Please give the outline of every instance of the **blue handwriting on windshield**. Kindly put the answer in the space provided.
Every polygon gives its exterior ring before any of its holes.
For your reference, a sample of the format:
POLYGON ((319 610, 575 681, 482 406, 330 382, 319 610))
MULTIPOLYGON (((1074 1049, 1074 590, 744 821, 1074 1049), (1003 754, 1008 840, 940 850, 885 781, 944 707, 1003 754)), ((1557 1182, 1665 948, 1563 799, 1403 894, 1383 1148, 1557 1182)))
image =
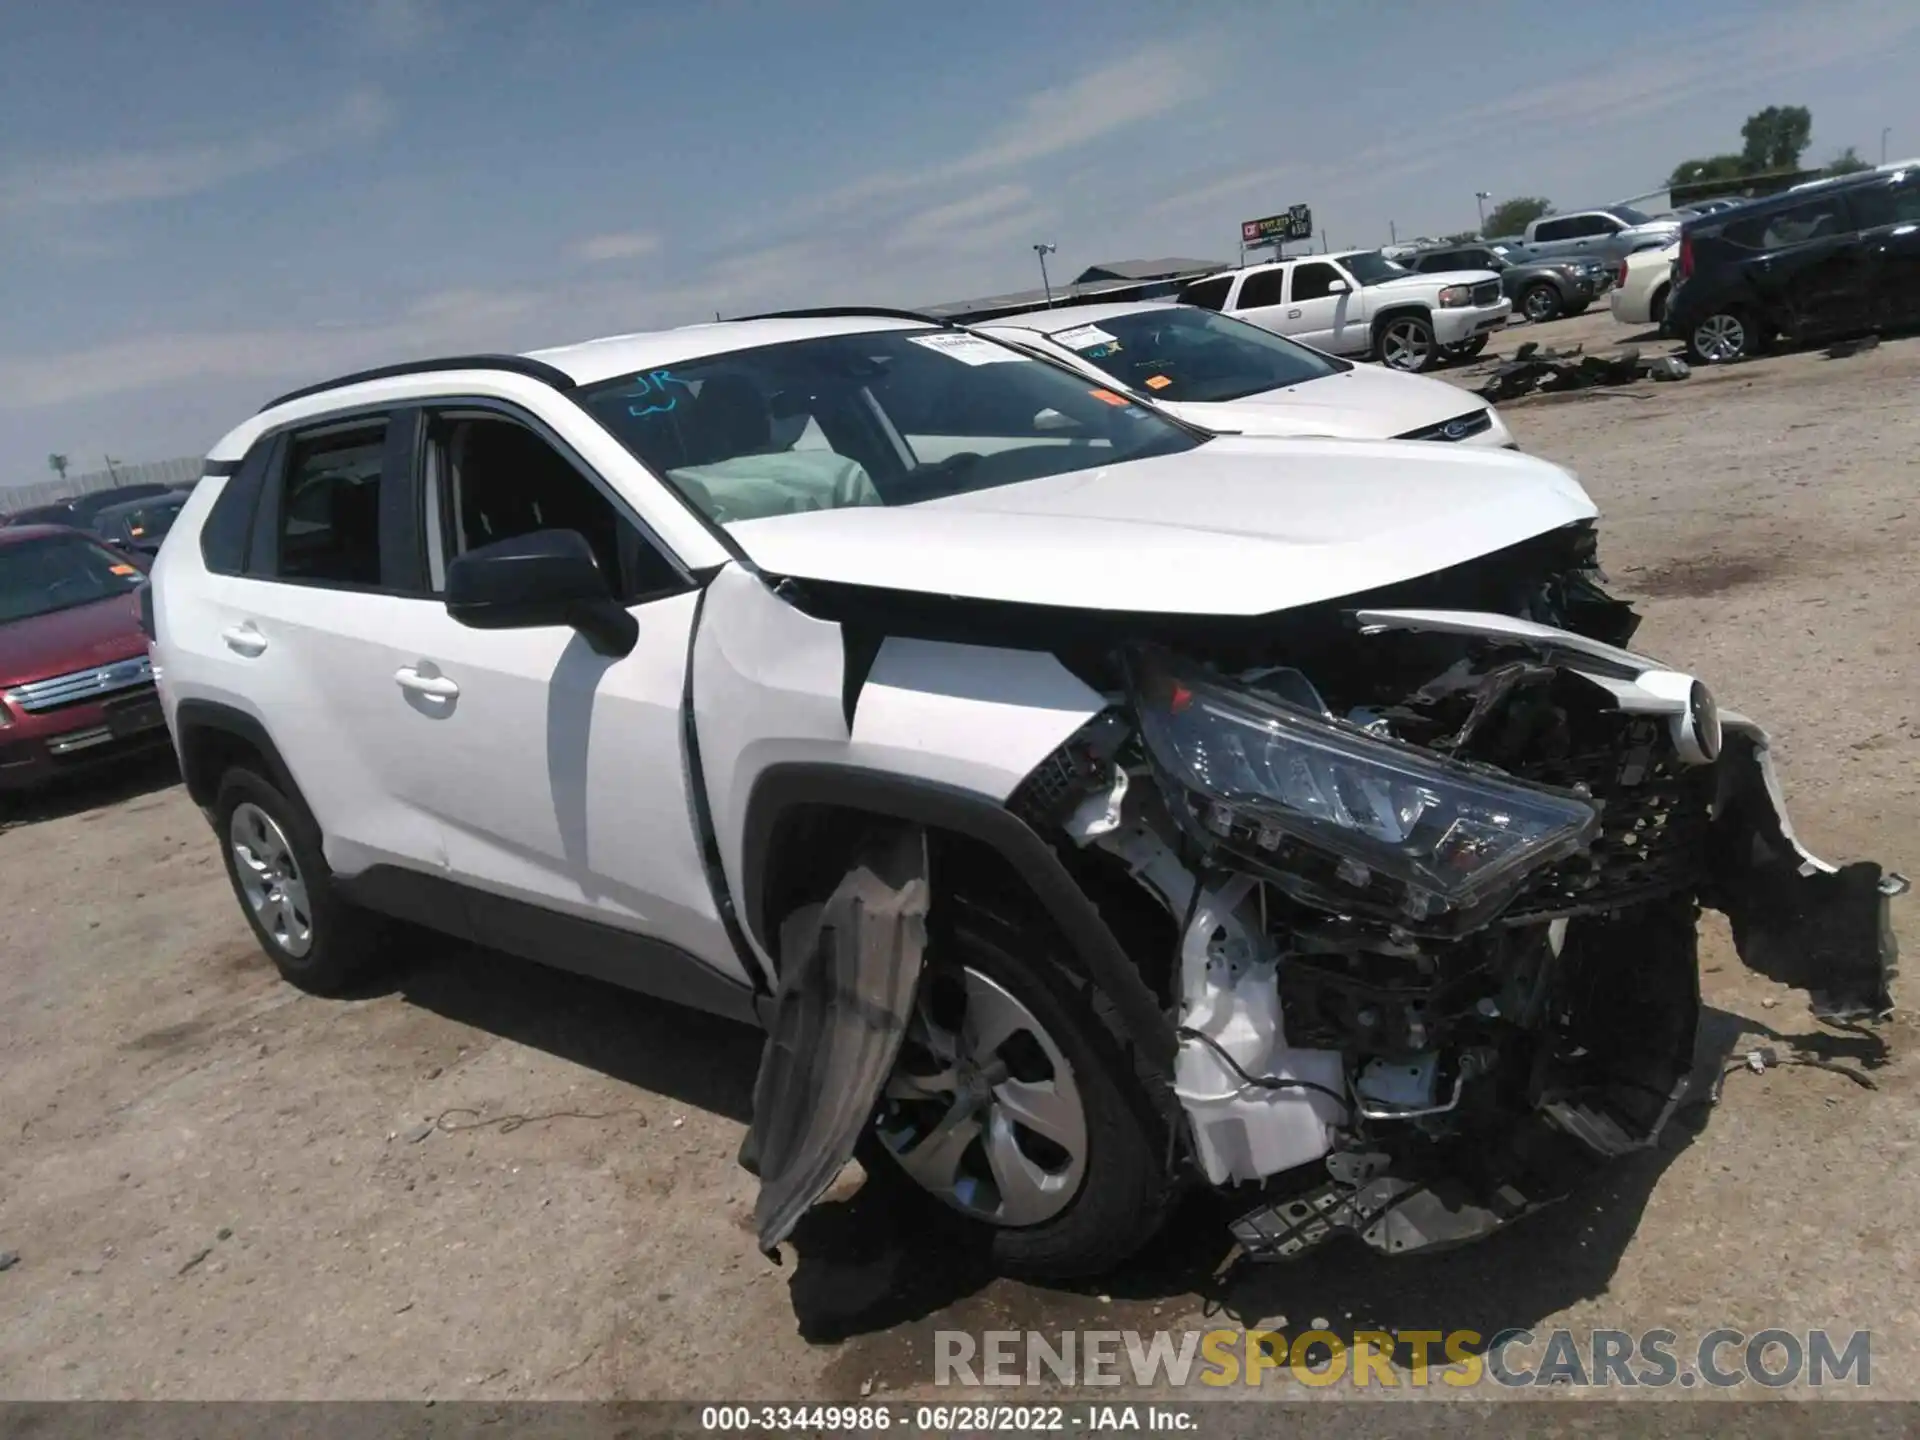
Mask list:
POLYGON ((639 387, 623 396, 631 401, 647 401, 645 405, 634 403, 629 405, 629 416, 639 417, 670 412, 676 408, 678 397, 667 388, 671 385, 688 388, 689 383, 671 374, 670 370, 657 370, 634 377, 639 387))

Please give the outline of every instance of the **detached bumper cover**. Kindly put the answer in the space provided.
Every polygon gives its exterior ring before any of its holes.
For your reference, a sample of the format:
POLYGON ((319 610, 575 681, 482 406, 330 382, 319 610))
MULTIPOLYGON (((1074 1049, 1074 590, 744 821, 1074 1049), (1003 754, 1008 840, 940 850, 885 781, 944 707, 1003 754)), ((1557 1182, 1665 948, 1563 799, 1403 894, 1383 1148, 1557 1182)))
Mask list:
POLYGON ((761 1250, 771 1255, 851 1157, 900 1048, 924 958, 929 891, 924 833, 915 827, 876 829, 859 858, 825 902, 804 906, 787 918, 779 936, 780 986, 754 1095, 753 1119, 739 1159, 761 1182, 754 1216, 761 1250))

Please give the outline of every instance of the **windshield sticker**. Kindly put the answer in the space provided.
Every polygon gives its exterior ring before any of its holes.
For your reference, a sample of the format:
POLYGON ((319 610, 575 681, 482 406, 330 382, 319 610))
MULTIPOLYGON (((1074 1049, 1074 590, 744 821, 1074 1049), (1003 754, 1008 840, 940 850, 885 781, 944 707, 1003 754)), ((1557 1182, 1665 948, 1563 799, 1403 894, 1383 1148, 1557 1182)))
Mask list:
POLYGON ((1092 324, 1087 324, 1072 329, 1056 332, 1053 338, 1060 344, 1077 351, 1087 351, 1099 346, 1112 346, 1119 349, 1117 337, 1092 324))
POLYGON ((663 369, 634 376, 637 389, 625 393, 622 397, 630 401, 628 408, 629 415, 637 418, 670 412, 676 408, 679 396, 669 387, 691 388, 687 382, 663 369))
POLYGON ((1115 392, 1100 388, 1096 388, 1087 391, 1092 397, 1115 407, 1127 407, 1132 403, 1115 392))
POLYGON ((1009 361, 1022 361, 1028 358, 1020 352, 974 335, 963 333, 942 333, 933 335, 911 335, 906 338, 913 343, 974 366, 1009 361))
POLYGON ((1156 390, 1165 388, 1173 383, 1171 379, 1164 375, 1154 375, 1146 379, 1144 383, 1150 388, 1156 390))

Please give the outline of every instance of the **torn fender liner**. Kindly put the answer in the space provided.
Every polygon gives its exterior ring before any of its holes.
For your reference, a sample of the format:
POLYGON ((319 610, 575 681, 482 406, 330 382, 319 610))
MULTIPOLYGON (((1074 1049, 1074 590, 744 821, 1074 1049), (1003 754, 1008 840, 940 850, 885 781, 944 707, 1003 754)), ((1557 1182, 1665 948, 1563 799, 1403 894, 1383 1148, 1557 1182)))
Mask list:
POLYGON ((1892 1012, 1891 984, 1898 972, 1898 952, 1887 902, 1906 888, 1905 878, 1883 873, 1880 865, 1862 860, 1836 869, 1815 860, 1799 847, 1786 824, 1766 758, 1764 740, 1751 733, 1729 733, 1714 826, 1710 904, 1727 915, 1739 957, 1750 970, 1809 994, 1815 1015, 1836 1019, 1883 1019, 1892 1012))
POLYGON ((869 831, 853 865, 824 903, 805 905, 786 918, 779 935, 780 986, 755 1090, 752 1123, 741 1152, 741 1164, 761 1179, 755 1217, 761 1249, 771 1255, 850 1158, 898 1053, 923 962, 929 896, 925 834, 917 827, 889 825, 869 831))

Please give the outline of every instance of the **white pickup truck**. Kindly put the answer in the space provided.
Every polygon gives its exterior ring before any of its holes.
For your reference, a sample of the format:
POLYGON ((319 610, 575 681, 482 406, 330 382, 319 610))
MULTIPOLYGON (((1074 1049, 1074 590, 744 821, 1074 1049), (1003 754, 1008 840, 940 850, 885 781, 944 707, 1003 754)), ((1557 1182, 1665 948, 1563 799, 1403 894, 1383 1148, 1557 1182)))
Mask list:
POLYGON ((1178 296, 1185 303, 1219 311, 1329 353, 1376 359, 1396 370, 1420 373, 1447 356, 1466 356, 1483 349, 1489 335, 1505 323, 1512 307, 1496 274, 1486 270, 1432 273, 1413 273, 1373 250, 1309 256, 1247 267, 1189 283, 1178 296))

